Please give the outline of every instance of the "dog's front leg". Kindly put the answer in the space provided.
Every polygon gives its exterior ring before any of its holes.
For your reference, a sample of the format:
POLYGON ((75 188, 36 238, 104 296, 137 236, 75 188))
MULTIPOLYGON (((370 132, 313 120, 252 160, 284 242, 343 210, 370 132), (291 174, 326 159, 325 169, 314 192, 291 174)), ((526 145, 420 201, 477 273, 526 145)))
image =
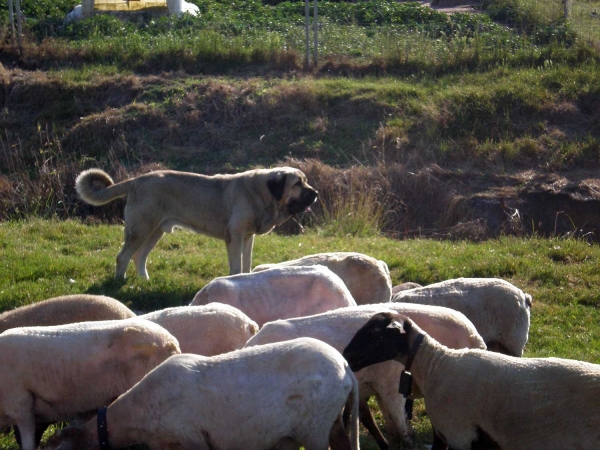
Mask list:
POLYGON ((242 265, 244 241, 243 235, 239 233, 228 230, 226 232, 226 238, 225 240, 227 249, 229 266, 230 275, 242 273, 242 265))
POLYGON ((242 270, 244 273, 248 273, 251 271, 252 261, 252 255, 254 239, 255 235, 251 234, 250 236, 246 236, 243 243, 242 262, 242 270))

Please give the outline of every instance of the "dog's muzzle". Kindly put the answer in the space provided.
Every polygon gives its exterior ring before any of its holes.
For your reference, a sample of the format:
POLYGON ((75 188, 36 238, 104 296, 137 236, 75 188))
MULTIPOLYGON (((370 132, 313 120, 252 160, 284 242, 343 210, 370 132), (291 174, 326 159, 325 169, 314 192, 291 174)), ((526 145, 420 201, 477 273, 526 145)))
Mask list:
POLYGON ((299 198, 290 201, 288 205, 288 213, 291 215, 303 212, 311 205, 316 201, 318 194, 317 190, 305 188, 303 189, 299 198))

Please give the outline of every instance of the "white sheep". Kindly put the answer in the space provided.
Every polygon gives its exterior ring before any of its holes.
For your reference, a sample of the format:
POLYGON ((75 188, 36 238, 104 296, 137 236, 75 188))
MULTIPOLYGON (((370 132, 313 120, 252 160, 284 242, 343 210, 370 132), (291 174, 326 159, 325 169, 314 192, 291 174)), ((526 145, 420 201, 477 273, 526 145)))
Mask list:
POLYGON ((50 326, 89 321, 115 320, 135 317, 134 313, 121 302, 110 297, 100 295, 74 294, 47 299, 36 303, 16 308, 5 312, 0 315, 0 333, 11 328, 34 326, 50 326))
POLYGON ((264 264, 254 267, 253 273, 275 267, 322 265, 327 267, 342 279, 348 288, 357 304, 385 303, 390 301, 392 284, 388 267, 385 262, 361 253, 351 252, 333 252, 309 255, 298 259, 286 261, 276 264, 264 264))
MULTIPOLYGON (((327 450, 330 441, 333 449, 358 449, 358 387, 356 379, 338 351, 317 340, 305 338, 291 341, 236 351, 213 357, 185 354, 171 357, 108 407, 106 414, 109 444, 111 448, 118 448, 135 443, 146 443, 152 450, 177 449, 290 449, 302 446, 307 450, 327 450), (343 424, 341 414, 345 406, 350 410, 350 437, 343 424)), ((84 424, 73 424, 52 436, 44 450, 84 450, 99 449, 96 418, 84 424)))
POLYGON ((477 350, 453 350, 443 346, 407 317, 397 314, 376 314, 355 336, 343 352, 353 370, 358 371, 370 365, 393 359, 407 365, 407 358, 412 357, 411 373, 414 381, 423 393, 428 415, 437 434, 454 450, 468 450, 477 448, 513 450, 564 449, 596 450, 600 448, 600 365, 559 358, 521 358, 477 350))
POLYGON ((532 302, 532 297, 505 280, 493 278, 458 278, 394 294, 392 298, 392 302, 416 303, 443 306, 458 310, 468 317, 475 326, 487 345, 488 350, 504 353, 513 356, 522 356, 525 345, 527 343, 530 324, 530 313, 532 302))
MULTIPOLYGON (((392 313, 401 312, 409 316, 441 341, 454 348, 485 348, 483 341, 472 324, 463 314, 447 308, 423 305, 395 304, 390 303, 386 305, 366 305, 344 308, 312 316, 285 320, 279 320, 265 324, 257 334, 248 341, 247 347, 288 340, 300 337, 312 337, 328 343, 341 352, 346 346, 354 335, 375 313, 386 311, 392 313)), ((370 396, 375 395, 386 424, 390 445, 396 449, 402 445, 412 446, 411 432, 406 419, 404 398, 397 394, 398 380, 403 367, 395 362, 387 362, 372 366, 356 374, 360 387, 361 409, 361 421, 371 433, 381 448, 387 448, 387 442, 376 425, 370 413, 367 401, 370 396)))
POLYGON ((83 19, 83 8, 82 4, 77 4, 67 15, 63 20, 63 25, 68 25, 83 19))
POLYGON ((49 327, 27 327, 10 329, 0 335, 0 429, 14 424, 19 427, 23 450, 34 450, 36 446, 36 425, 44 425, 60 421, 66 421, 95 412, 96 408, 109 403, 136 383, 147 373, 170 356, 180 352, 177 340, 161 327, 151 322, 137 318, 121 320, 89 322, 49 327))
POLYGON ((138 317, 157 323, 171 333, 178 341, 182 353, 192 353, 205 356, 213 356, 242 348, 246 343, 258 330, 258 325, 246 315, 238 309, 228 305, 217 303, 212 303, 202 306, 186 306, 169 308, 149 313, 138 317))
POLYGON ((421 287, 423 286, 419 284, 414 282, 405 282, 400 284, 399 284, 392 287, 392 292, 391 290, 392 295, 396 294, 396 293, 421 287))
POLYGON ((342 280, 325 266, 315 265, 316 266, 286 267, 279 267, 260 272, 246 273, 215 278, 196 294, 190 305, 200 305, 216 302, 228 304, 237 308, 246 314, 260 326, 269 321, 315 314, 346 306, 356 306, 354 299, 342 280))
POLYGON ((194 16, 199 16, 200 14, 199 7, 193 3, 189 2, 185 0, 167 0, 167 6, 170 14, 174 14, 180 16, 186 13, 190 14, 194 16))

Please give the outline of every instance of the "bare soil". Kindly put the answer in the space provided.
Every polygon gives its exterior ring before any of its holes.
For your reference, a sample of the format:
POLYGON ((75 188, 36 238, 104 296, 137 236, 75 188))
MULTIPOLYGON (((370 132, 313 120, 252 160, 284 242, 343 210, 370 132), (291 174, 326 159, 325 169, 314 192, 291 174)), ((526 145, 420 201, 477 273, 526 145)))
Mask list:
POLYGON ((600 238, 600 179, 597 170, 588 170, 579 169, 558 173, 550 173, 533 170, 522 171, 509 174, 477 173, 464 174, 459 177, 455 174, 448 175, 457 179, 468 205, 468 217, 462 219, 468 221, 481 221, 487 229, 487 234, 528 234, 535 233, 547 236, 562 236, 571 235, 595 241, 600 238))

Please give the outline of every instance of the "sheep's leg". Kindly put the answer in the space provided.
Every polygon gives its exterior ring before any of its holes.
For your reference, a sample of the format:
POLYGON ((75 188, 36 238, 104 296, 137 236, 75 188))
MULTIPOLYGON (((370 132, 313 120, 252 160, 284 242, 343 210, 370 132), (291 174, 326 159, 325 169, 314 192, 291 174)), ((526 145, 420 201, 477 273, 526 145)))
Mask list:
POLYGON ((24 414, 15 421, 17 425, 21 439, 21 444, 20 446, 22 450, 36 450, 37 446, 36 441, 36 428, 35 419, 32 408, 28 414, 24 414))
POLYGON ((35 434, 36 428, 34 409, 34 401, 33 394, 28 391, 15 392, 16 395, 10 399, 9 404, 5 407, 4 416, 11 419, 9 420, 18 427, 21 437, 21 448, 24 450, 36 450, 35 434))
MULTIPOLYGON (((44 433, 50 424, 43 423, 36 423, 35 434, 35 439, 36 447, 39 447, 44 433)), ((20 449, 22 447, 22 441, 20 432, 18 426, 14 426, 14 436, 20 449)))
POLYGON ((447 445, 444 441, 438 434, 435 429, 434 427, 433 429, 433 442, 431 450, 448 450, 448 446, 447 445))
POLYGON ((279 441, 272 449, 273 450, 299 450, 301 446, 294 440, 290 438, 286 438, 279 441))
POLYGON ((329 438, 329 447, 333 450, 352 450, 352 447, 348 433, 344 425, 342 416, 340 415, 336 420, 333 425, 330 431, 329 438))
POLYGON ((381 450, 387 450, 389 446, 387 441, 381 432, 374 419, 366 399, 362 399, 359 404, 359 411, 360 421, 365 427, 369 432, 374 439, 381 450))
POLYGON ((410 449, 414 448, 414 435, 411 428, 406 419, 404 407, 404 397, 396 393, 393 395, 385 393, 383 389, 379 389, 376 398, 387 427, 389 447, 393 449, 410 449))

